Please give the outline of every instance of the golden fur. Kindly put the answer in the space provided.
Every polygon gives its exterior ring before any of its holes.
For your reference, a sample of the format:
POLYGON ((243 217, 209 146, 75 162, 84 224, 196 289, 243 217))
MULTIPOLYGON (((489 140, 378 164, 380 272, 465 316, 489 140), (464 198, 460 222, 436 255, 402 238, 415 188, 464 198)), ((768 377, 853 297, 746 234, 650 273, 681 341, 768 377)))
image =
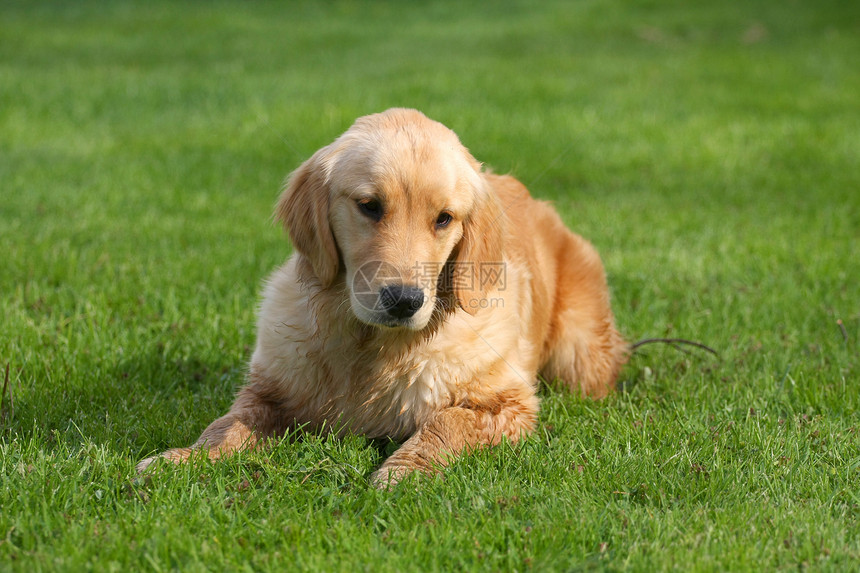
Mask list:
MULTIPOLYGON (((268 279, 259 315, 258 338, 247 381, 229 412, 211 424, 193 446, 160 454, 178 463, 200 448, 212 459, 256 445, 301 423, 311 430, 331 428, 406 442, 372 476, 376 485, 387 486, 415 470, 431 472, 465 449, 498 443, 504 437, 514 441, 533 430, 538 413, 537 376, 561 380, 597 399, 611 391, 629 347, 615 329, 603 267, 594 247, 568 230, 550 205, 535 200, 517 179, 485 173, 452 131, 414 110, 396 109, 361 118, 333 143, 317 152, 291 175, 275 212, 290 234, 296 253, 268 279)), ((141 461, 141 471, 159 456, 141 461)))

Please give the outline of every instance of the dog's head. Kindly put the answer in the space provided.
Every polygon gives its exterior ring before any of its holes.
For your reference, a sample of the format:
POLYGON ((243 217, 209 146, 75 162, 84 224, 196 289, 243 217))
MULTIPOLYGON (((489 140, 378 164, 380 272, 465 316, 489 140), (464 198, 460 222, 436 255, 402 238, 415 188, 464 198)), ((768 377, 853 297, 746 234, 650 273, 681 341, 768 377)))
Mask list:
POLYGON ((497 198, 487 184, 479 165, 451 130, 413 110, 395 109, 361 118, 335 142, 319 150, 290 176, 276 209, 276 217, 285 225, 298 252, 308 259, 321 286, 327 289, 340 279, 346 282, 352 311, 359 320, 370 325, 418 330, 425 328, 442 300, 440 290, 449 291, 462 309, 474 314, 489 286, 481 282, 481 265, 502 263, 502 211, 497 198))

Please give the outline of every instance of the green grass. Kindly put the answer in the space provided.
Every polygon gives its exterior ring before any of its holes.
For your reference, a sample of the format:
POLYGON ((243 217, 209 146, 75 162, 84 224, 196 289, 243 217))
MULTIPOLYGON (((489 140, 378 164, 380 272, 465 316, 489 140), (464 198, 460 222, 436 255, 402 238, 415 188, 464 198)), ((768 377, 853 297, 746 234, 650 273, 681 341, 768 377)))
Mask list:
POLYGON ((860 113, 860 4, 846 0, 689 3, 684 1, 522 2, 480 4, 367 2, 2 2, 0 12, 0 365, 11 368, 0 428, 0 570, 586 570, 855 570, 860 559, 860 113), (416 107, 453 128, 477 157, 498 171, 515 173, 538 196, 553 200, 569 225, 596 243, 607 264, 618 323, 628 339, 681 335, 719 348, 721 359, 654 346, 641 349, 623 373, 624 390, 599 403, 544 389, 540 426, 529 440, 464 457, 440 478, 377 493, 367 481, 392 445, 308 435, 279 444, 270 452, 175 468, 141 482, 132 471, 136 460, 167 447, 188 444, 230 404, 254 342, 254 315, 261 280, 290 253, 290 245, 270 217, 284 175, 362 115, 396 105, 416 107))

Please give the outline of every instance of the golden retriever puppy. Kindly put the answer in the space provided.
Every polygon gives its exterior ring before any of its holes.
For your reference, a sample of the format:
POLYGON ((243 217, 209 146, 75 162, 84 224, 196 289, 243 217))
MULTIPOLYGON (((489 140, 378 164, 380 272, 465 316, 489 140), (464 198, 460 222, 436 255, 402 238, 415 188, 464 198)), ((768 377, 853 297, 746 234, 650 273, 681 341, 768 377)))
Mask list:
MULTIPOLYGON (((597 399, 610 392, 629 348, 615 328, 604 271, 598 254, 588 242, 566 229, 552 206, 532 199, 527 189, 513 177, 487 174, 450 129, 414 110, 395 109, 361 118, 333 143, 319 150, 291 175, 275 211, 292 239, 296 253, 268 279, 259 313, 257 341, 246 381, 228 414, 214 421, 191 448, 171 449, 160 455, 178 463, 199 449, 213 459, 256 446, 300 424, 311 430, 330 429, 405 442, 373 475, 374 483, 385 488, 413 471, 434 472, 465 449, 496 444, 504 437, 514 442, 534 429, 539 407, 536 391, 538 376, 561 380, 597 399)), ((140 461, 141 472, 159 456, 140 461)))

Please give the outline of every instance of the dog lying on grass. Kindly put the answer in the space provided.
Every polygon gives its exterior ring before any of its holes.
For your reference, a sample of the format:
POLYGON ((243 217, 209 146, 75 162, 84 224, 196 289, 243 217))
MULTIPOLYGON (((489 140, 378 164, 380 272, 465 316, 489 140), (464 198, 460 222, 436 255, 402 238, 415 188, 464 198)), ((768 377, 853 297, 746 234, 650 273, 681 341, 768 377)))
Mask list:
POLYGON ((301 424, 310 431, 331 428, 404 442, 371 477, 376 486, 387 487, 415 471, 434 472, 466 449, 517 440, 533 430, 538 413, 537 378, 558 379, 597 399, 611 391, 629 348, 615 328, 603 266, 591 244, 566 229, 553 207, 533 199, 517 179, 486 173, 451 130, 413 110, 393 109, 361 118, 333 143, 319 150, 291 175, 275 211, 294 244, 295 254, 268 279, 259 313, 257 342, 246 381, 228 414, 214 421, 191 448, 172 449, 138 463, 141 472, 161 456, 178 463, 202 449, 212 460, 259 445, 301 424))

